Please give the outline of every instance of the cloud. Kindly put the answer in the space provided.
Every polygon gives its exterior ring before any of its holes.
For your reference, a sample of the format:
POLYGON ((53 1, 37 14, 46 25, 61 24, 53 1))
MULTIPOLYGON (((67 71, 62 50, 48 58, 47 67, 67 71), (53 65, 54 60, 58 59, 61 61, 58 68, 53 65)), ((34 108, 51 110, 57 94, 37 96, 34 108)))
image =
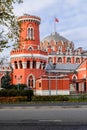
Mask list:
POLYGON ((74 28, 70 30, 70 29, 66 31, 62 32, 61 33, 61 34, 69 39, 69 40, 74 42, 75 46, 75 47, 79 47, 80 46, 84 48, 86 47, 87 49, 87 26, 85 27, 74 28))
POLYGON ((54 31, 54 19, 55 15, 59 20, 59 22, 56 26, 56 29, 59 34, 60 32, 60 35, 63 35, 71 41, 73 41, 77 48, 77 46, 82 44, 83 47, 87 47, 86 43, 87 41, 87 35, 86 37, 87 31, 86 32, 87 28, 87 0, 53 0, 43 0, 45 1, 37 0, 24 0, 24 3, 19 5, 16 5, 14 10, 17 16, 18 15, 23 15, 23 13, 28 13, 33 15, 37 15, 41 17, 42 21, 41 22, 40 29, 40 33, 41 39, 45 38, 43 37, 50 34, 54 31))
POLYGON ((51 5, 57 1, 58 0, 55 0, 56 1, 54 2, 54 0, 44 0, 45 1, 37 0, 29 0, 31 1, 25 0, 23 4, 18 5, 14 6, 14 10, 15 14, 19 14, 17 15, 25 13, 27 12, 28 13, 32 13, 30 14, 34 13, 39 12, 39 11, 44 9, 50 6, 51 5), (19 10, 19 8, 20 8, 20 9, 19 10))

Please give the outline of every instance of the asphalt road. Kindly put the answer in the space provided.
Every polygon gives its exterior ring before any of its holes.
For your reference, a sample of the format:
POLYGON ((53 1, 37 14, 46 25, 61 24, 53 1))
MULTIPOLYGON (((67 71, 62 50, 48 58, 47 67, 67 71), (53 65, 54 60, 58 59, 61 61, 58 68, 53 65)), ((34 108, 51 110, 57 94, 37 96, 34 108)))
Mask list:
POLYGON ((22 122, 20 121, 25 122, 42 122, 40 123, 49 122, 54 122, 62 124, 87 124, 87 107, 85 106, 77 107, 79 106, 30 106, 32 107, 28 106, 21 107, 17 106, 14 106, 16 107, 4 107, 0 109, 0 122, 15 121, 22 122))
POLYGON ((72 105, 59 105, 55 104, 55 105, 50 104, 42 105, 39 104, 35 105, 36 104, 30 105, 27 104, 23 105, 24 104, 18 105, 9 105, 5 104, 7 105, 0 105, 0 130, 87 130, 87 108, 86 104, 84 105, 80 105, 76 104, 72 105))

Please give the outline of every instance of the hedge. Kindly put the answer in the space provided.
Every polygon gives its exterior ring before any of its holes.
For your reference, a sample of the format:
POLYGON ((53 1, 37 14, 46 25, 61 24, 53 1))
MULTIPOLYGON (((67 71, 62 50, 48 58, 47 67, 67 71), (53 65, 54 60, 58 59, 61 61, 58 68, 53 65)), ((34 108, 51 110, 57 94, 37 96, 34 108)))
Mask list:
POLYGON ((47 102, 45 101, 51 102, 51 101, 55 102, 59 101, 58 102, 64 101, 73 102, 87 102, 87 95, 76 95, 78 96, 70 95, 59 95, 55 96, 33 96, 32 99, 33 102, 47 102))
POLYGON ((9 90, 1 90, 0 93, 0 97, 12 97, 23 96, 21 97, 26 96, 27 97, 27 101, 31 101, 32 100, 33 92, 32 90, 20 90, 20 91, 13 89, 9 90))
POLYGON ((41 101, 69 101, 69 97, 64 95, 62 96, 63 95, 60 95, 56 96, 34 96, 32 97, 32 101, 38 101, 36 102, 41 101))
POLYGON ((27 97, 25 96, 18 96, 14 97, 0 97, 0 103, 9 103, 22 102, 27 101, 27 97))

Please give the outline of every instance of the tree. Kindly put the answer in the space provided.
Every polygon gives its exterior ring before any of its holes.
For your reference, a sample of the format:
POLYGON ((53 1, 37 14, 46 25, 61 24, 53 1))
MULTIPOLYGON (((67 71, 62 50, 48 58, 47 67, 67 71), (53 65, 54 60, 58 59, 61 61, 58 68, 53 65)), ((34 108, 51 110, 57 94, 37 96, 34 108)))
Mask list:
POLYGON ((1 82, 2 82, 2 86, 0 87, 8 89, 10 87, 11 83, 11 78, 9 72, 7 71, 5 75, 2 79, 1 82))
POLYGON ((13 4, 17 3, 15 2, 21 3, 24 1, 22 0, 0 0, 0 50, 1 52, 4 48, 8 48, 9 47, 7 43, 8 43, 9 39, 13 41, 15 42, 13 43, 17 43, 20 29, 19 26, 19 25, 17 21, 17 17, 14 15, 13 10, 13 4))

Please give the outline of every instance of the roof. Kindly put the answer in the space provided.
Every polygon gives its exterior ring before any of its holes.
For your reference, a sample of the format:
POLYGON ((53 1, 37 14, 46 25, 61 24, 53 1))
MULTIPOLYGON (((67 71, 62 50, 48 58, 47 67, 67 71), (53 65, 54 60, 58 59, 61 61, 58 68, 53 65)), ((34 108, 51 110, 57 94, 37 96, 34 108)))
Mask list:
POLYGON ((64 37, 60 35, 56 32, 54 33, 53 33, 50 35, 49 35, 42 40, 43 43, 45 40, 49 42, 51 42, 53 40, 57 41, 55 42, 61 41, 65 42, 68 41, 70 40, 68 40, 64 37))
POLYGON ((46 67, 46 71, 52 71, 50 72, 54 71, 52 72, 57 72, 58 69, 58 73, 60 71, 71 72, 75 71, 80 64, 57 64, 59 63, 55 64, 55 67, 52 63, 48 63, 46 67))

